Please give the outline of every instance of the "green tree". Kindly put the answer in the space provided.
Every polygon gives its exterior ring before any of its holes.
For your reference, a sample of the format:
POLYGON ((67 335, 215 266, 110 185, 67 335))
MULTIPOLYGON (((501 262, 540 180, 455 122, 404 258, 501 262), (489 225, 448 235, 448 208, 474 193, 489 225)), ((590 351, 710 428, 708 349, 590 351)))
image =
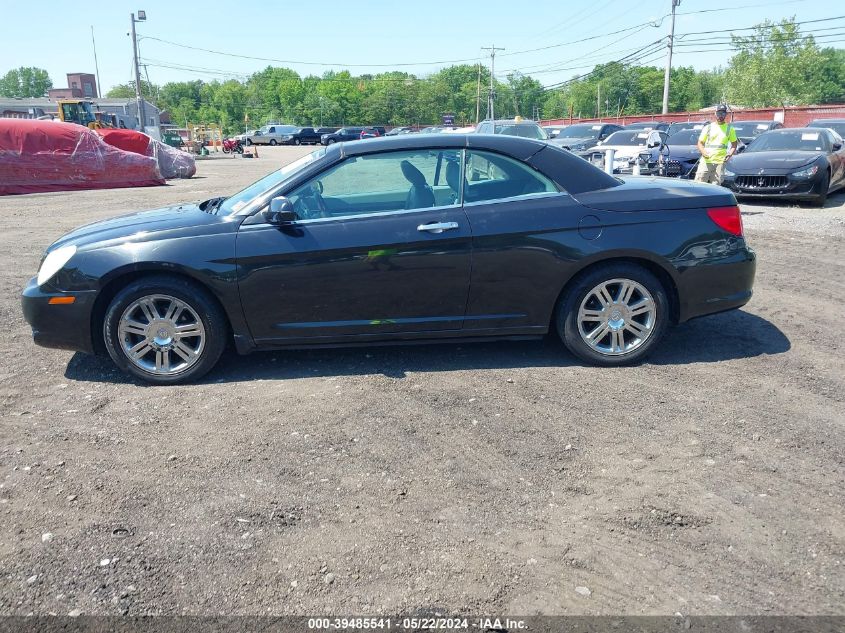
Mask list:
MULTIPOLYGON (((135 98, 135 80, 112 87, 106 94, 107 98, 124 98, 128 99, 135 98)), ((141 82, 141 94, 144 99, 155 104, 157 94, 160 90, 157 86, 142 79, 141 82)))
POLYGON ((793 18, 776 24, 767 21, 758 25, 752 34, 747 36, 732 36, 732 42, 737 51, 728 64, 725 80, 727 96, 731 102, 752 107, 762 107, 774 105, 801 105, 842 99, 845 94, 845 76, 842 53, 833 48, 820 49, 812 36, 803 36, 793 18))
POLYGON ((53 85, 47 71, 36 67, 21 67, 8 71, 0 80, 0 96, 11 97, 44 97, 53 85))

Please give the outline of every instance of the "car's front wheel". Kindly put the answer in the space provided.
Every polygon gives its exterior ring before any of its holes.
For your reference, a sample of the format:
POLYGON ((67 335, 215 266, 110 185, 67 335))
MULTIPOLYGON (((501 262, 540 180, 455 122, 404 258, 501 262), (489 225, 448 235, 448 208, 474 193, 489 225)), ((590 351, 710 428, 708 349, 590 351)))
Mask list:
POLYGON ((825 205, 828 196, 828 192, 830 185, 830 171, 826 171, 822 176, 821 181, 818 187, 818 194, 814 200, 814 204, 821 207, 825 205))
POLYGON ((186 280, 168 276, 147 277, 131 283, 118 292, 108 307, 104 320, 103 335, 109 355, 120 369, 153 384, 176 384, 198 379, 216 364, 226 344, 227 329, 225 316, 218 305, 205 290, 186 280))
POLYGON ((660 281, 649 271, 639 266, 626 263, 617 263, 597 267, 578 278, 566 294, 561 298, 557 318, 557 329, 565 345, 573 354, 592 364, 606 366, 630 365, 643 360, 657 345, 668 327, 670 314, 666 291, 660 281))

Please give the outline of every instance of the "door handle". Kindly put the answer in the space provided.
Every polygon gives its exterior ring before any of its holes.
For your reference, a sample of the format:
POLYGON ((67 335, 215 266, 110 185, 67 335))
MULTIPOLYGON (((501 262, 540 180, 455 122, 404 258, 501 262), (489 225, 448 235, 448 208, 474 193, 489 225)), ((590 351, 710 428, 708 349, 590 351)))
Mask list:
POLYGON ((422 232, 422 231, 434 233, 442 233, 443 231, 456 229, 460 228, 457 222, 438 222, 418 226, 417 230, 422 232))

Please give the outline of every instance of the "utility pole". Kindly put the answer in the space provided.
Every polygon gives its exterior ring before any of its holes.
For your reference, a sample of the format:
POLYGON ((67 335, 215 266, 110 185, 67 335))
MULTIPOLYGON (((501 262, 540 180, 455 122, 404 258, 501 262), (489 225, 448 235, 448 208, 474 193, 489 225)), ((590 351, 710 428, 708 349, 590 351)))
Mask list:
POLYGON ((597 85, 597 101, 596 118, 599 119, 601 118, 600 101, 600 85, 601 87, 600 81, 597 85))
POLYGON ((97 83, 97 89, 95 97, 100 98, 101 94, 101 87, 97 56, 96 49, 96 44, 95 42, 93 25, 91 25, 92 42, 94 58, 97 83))
POLYGON ((481 64, 479 60, 478 67, 477 92, 476 109, 476 121, 475 119, 476 126, 479 122, 480 116, 480 93, 481 71, 481 64))
POLYGON ((141 83, 137 41, 135 26, 136 22, 146 21, 145 11, 139 9, 137 21, 133 12, 131 15, 131 34, 133 46, 134 67, 135 81, 136 102, 140 125, 140 131, 144 132, 146 119, 143 98, 141 92, 141 83))
POLYGON ((498 48, 494 45, 490 47, 482 47, 482 50, 489 50, 491 58, 491 68, 490 85, 488 101, 489 118, 495 122, 494 106, 495 92, 494 83, 495 55, 497 50, 506 50, 500 47, 498 48))
POLYGON ((668 114, 670 75, 672 60, 674 33, 675 19, 675 11, 681 0, 671 0, 672 4, 671 11, 671 21, 669 38, 668 43, 668 54, 664 78, 663 102, 662 107, 662 114, 668 114))

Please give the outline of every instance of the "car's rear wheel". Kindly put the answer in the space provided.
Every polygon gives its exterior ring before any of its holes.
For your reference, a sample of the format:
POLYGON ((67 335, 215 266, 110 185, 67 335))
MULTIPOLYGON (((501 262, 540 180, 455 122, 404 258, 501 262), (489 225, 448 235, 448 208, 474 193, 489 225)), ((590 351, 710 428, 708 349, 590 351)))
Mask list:
POLYGON ((156 276, 131 283, 118 292, 110 304, 104 319, 103 336, 109 355, 120 369, 153 384, 175 384, 197 379, 209 371, 217 362, 226 344, 227 330, 225 317, 217 303, 201 288, 186 280, 167 276, 156 276))
POLYGON ((565 345, 573 354, 592 364, 610 366, 634 364, 644 359, 658 344, 669 324, 669 305, 666 291, 661 283, 651 272, 635 264, 617 263, 597 267, 578 278, 566 294, 561 298, 557 318, 557 329, 565 345))

